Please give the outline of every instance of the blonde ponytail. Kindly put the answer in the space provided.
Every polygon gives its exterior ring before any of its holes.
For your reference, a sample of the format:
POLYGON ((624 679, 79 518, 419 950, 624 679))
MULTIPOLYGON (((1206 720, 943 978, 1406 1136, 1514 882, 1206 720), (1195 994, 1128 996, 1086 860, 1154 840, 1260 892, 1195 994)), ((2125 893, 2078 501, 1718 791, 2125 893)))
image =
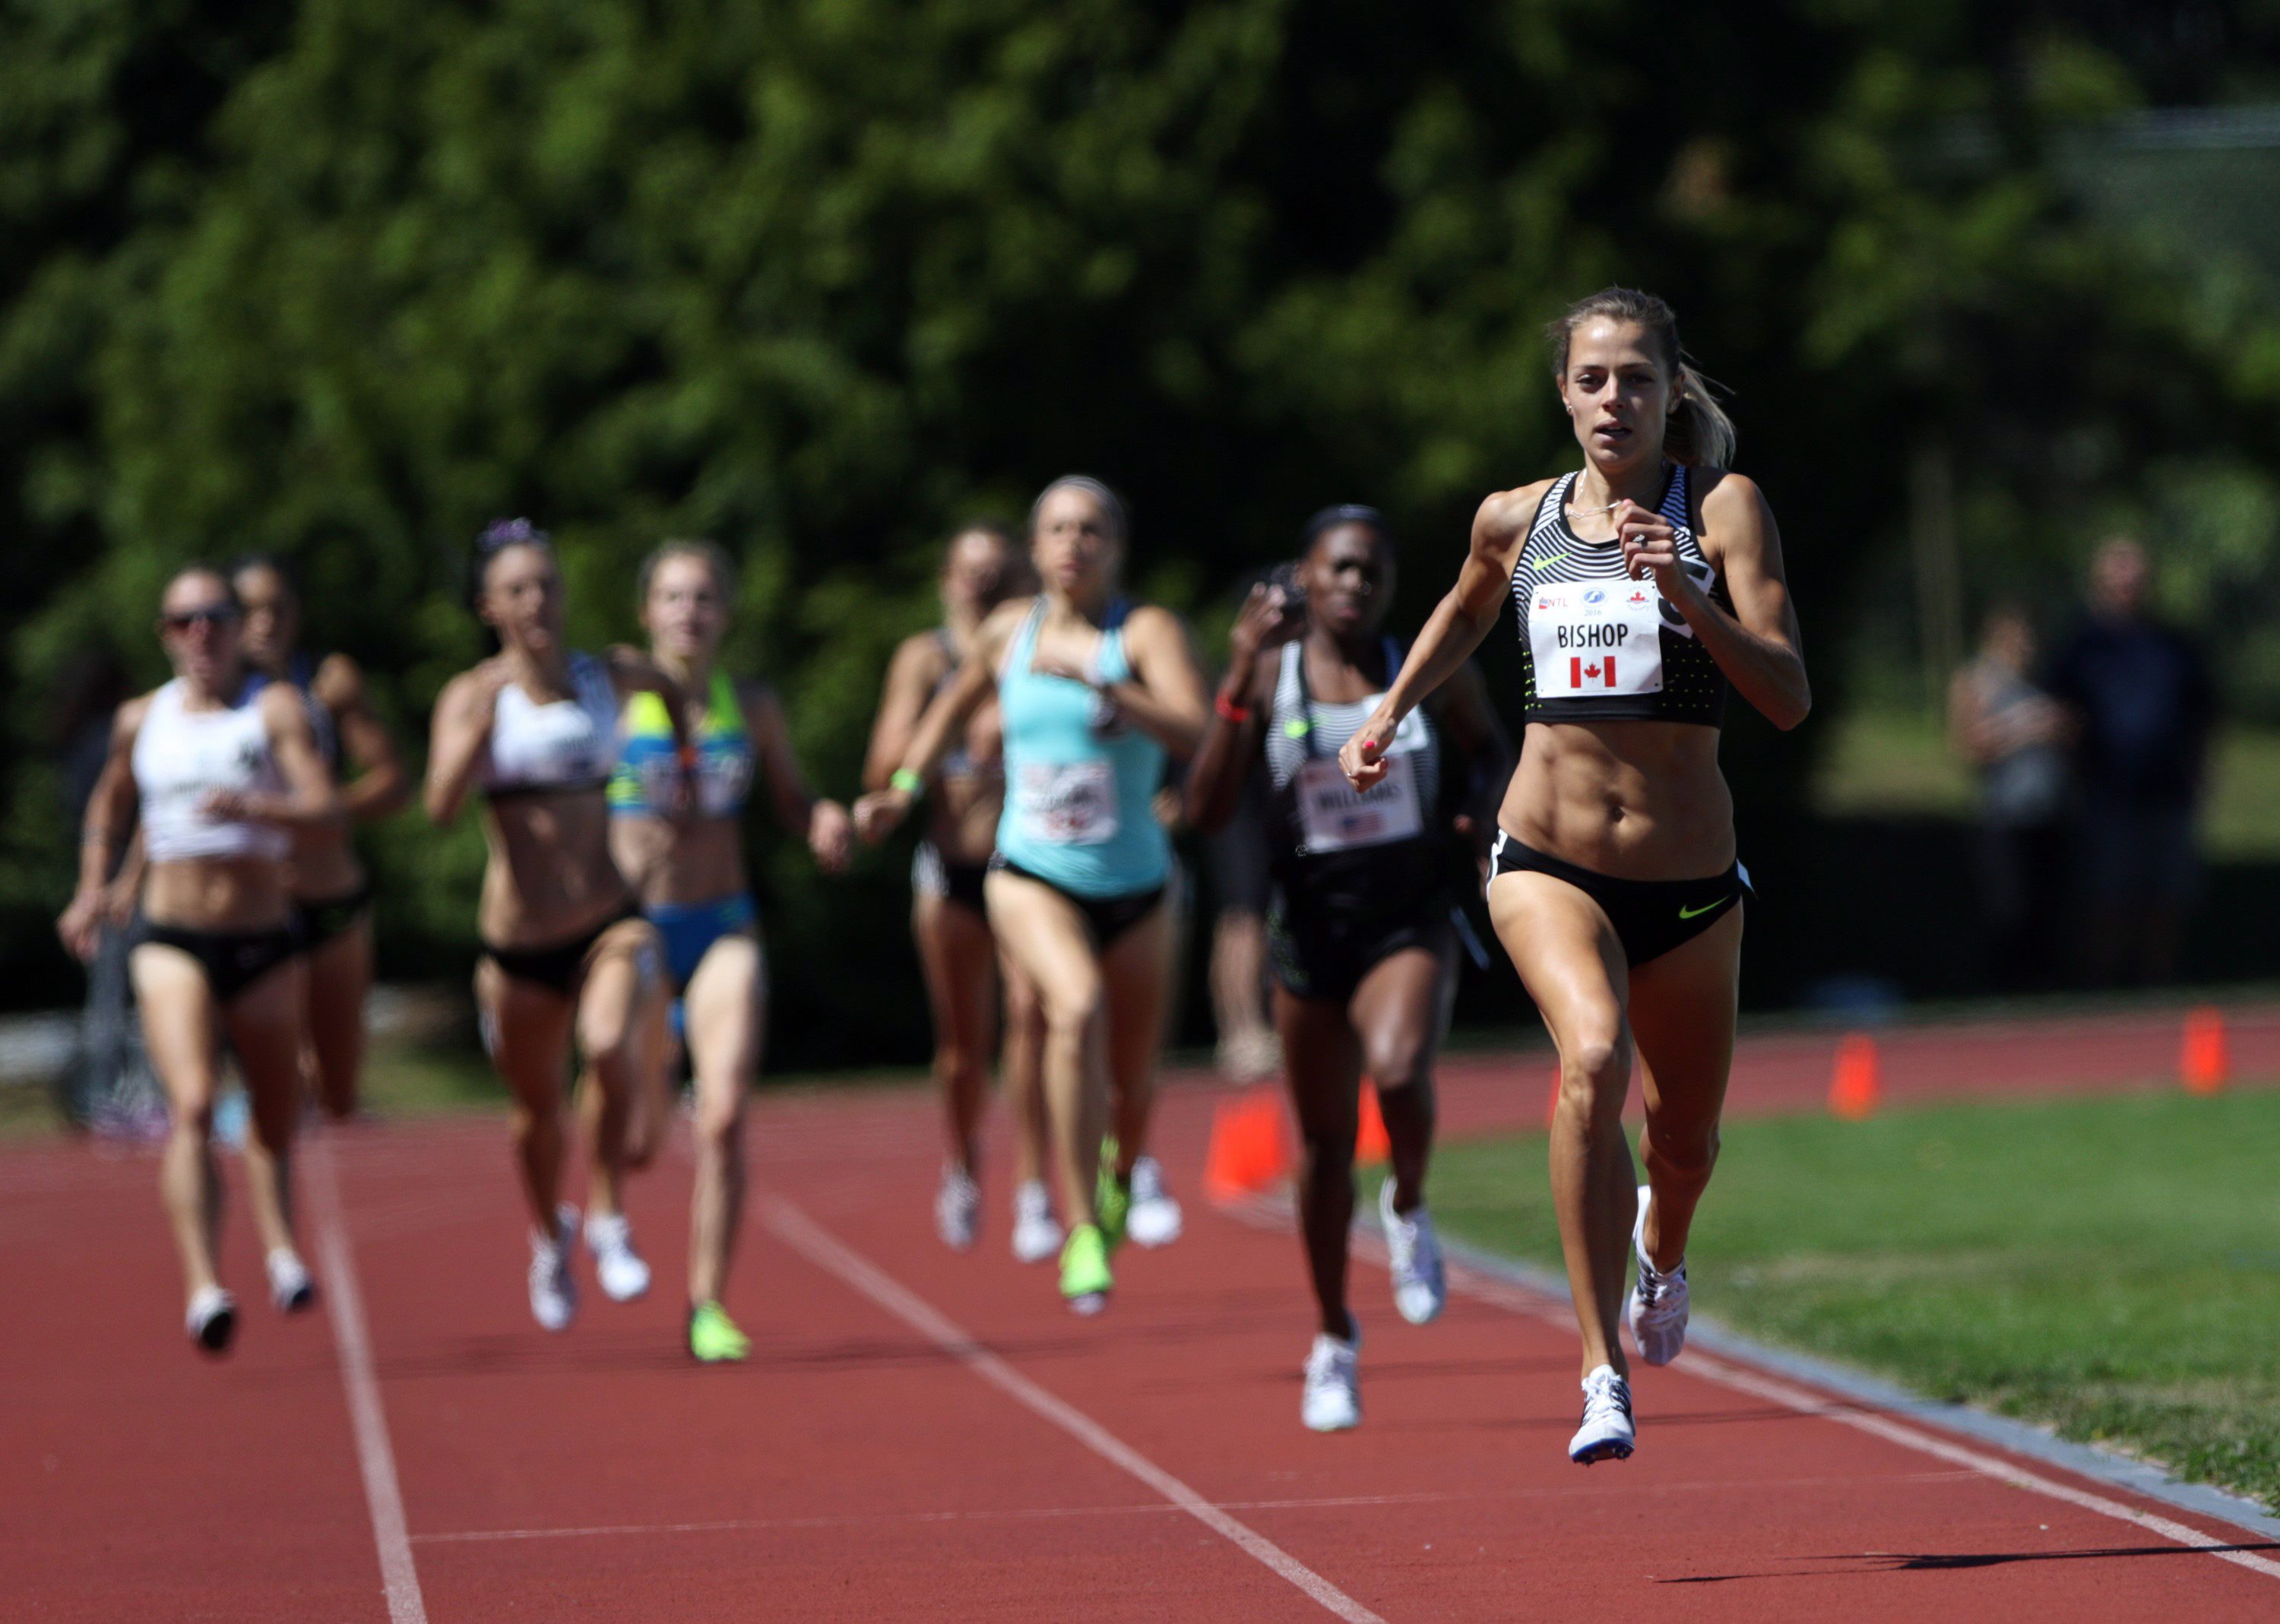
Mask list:
POLYGON ((1684 465, 1730 468, 1737 450, 1737 435, 1732 420, 1715 398, 1711 382, 1691 364, 1682 360, 1665 430, 1665 451, 1671 460, 1684 465))

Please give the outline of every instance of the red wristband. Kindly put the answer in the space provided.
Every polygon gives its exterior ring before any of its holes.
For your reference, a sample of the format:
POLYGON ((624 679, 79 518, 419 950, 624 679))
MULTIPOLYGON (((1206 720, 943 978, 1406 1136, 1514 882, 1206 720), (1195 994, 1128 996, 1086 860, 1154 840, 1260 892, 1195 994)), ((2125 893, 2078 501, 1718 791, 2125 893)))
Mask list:
POLYGON ((1217 716, 1232 724, 1240 726, 1252 719, 1252 711, 1233 702, 1223 692, 1215 696, 1214 707, 1217 716))

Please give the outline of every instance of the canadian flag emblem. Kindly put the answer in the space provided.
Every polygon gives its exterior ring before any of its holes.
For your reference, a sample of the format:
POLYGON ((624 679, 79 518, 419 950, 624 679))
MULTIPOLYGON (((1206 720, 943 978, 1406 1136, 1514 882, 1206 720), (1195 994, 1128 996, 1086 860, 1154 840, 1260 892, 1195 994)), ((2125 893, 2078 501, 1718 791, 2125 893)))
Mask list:
POLYGON ((1581 689, 1589 685, 1601 686, 1612 689, 1616 684, 1615 660, 1612 654, 1599 658, 1587 664, 1581 657, 1571 657, 1571 689, 1581 689))

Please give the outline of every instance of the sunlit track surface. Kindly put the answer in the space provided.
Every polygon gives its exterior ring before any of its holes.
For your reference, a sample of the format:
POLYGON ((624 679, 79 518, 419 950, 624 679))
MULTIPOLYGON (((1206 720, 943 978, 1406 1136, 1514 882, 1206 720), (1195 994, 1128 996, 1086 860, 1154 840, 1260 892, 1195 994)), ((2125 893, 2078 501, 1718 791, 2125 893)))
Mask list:
MULTIPOLYGON (((954 1257, 935 1243, 928 1214, 940 1155, 934 1102, 918 1089, 758 1097, 747 1141, 756 1190, 729 1303, 757 1343, 750 1366, 698 1369, 679 1350, 689 1158, 678 1147, 632 1185, 631 1212, 659 1282, 644 1302, 617 1307, 587 1286, 578 1324, 558 1338, 535 1329, 523 1303, 524 1224, 498 1119, 372 1125, 326 1135, 424 1617, 683 1618, 1326 1618, 1336 1612, 1206 1521, 1228 1519, 1362 1613, 1394 1620, 1627 1614, 1685 1619, 2270 1619, 2280 1605, 2266 1541, 2037 1463, 1996 1462, 2071 1492, 2059 1498, 1855 1425, 1882 1420, 1711 1360, 1639 1374, 1640 1454, 1585 1473, 1563 1458, 1576 1405, 1573 1338, 1542 1297, 1487 1281, 1422 1330, 1396 1320, 1377 1265, 1359 1265, 1355 1302, 1367 1327, 1361 1429, 1324 1439, 1298 1427, 1298 1368, 1311 1327, 1294 1242, 1205 1205, 1196 1186, 1217 1090, 1182 1084, 1167 1091, 1158 1138, 1190 1232, 1165 1251, 1121 1253, 1117 1297, 1098 1320, 1060 1308, 1050 1269, 1019 1266, 1005 1252, 1003 1121, 987 1162, 987 1226, 975 1252, 954 1257), (796 1208, 886 1297, 920 1305, 952 1330, 931 1336, 778 1232, 770 1203, 796 1208), (978 1358, 1131 1454, 1121 1466, 975 1372, 978 1358), (1132 1462, 1195 1497, 1185 1505, 1134 1480, 1132 1462)), ((0 1151, 0 1243, 21 1315, 0 1349, 0 1452, 25 1466, 0 1479, 0 1588, 12 1618, 389 1619, 336 1335, 321 1314, 283 1321, 266 1307, 235 1166, 225 1267, 247 1306, 239 1349, 215 1363, 188 1350, 149 1158, 103 1163, 75 1146, 0 1151)), ((1541 1120, 1541 1056, 1455 1080, 1520 1122, 1541 1120)))

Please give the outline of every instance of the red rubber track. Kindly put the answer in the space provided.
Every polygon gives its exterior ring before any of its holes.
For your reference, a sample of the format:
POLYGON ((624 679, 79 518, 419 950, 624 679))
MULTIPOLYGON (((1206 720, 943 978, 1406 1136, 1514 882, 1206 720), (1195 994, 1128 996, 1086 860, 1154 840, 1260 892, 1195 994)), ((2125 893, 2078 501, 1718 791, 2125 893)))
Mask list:
MULTIPOLYGON (((1312 1328, 1294 1240, 1196 1196, 1213 1093, 1182 1086, 1167 1092, 1158 1143, 1188 1211, 1189 1234, 1164 1251, 1120 1253, 1118 1297, 1096 1320, 1061 1309, 1050 1268, 1016 1266, 1005 1252, 1003 1177, 991 1179, 983 1245, 956 1257, 934 1240, 928 1214, 940 1146, 932 1102, 913 1090, 761 1097, 751 1125, 756 1194, 729 1305, 758 1343, 747 1367, 696 1369, 678 1344, 689 1164, 684 1151, 635 1182, 632 1213, 659 1281, 647 1301, 620 1307, 588 1293, 573 1331, 552 1338, 532 1327, 523 1301, 523 1230, 501 1123, 465 1118, 333 1133, 325 1140, 354 1263, 425 1619, 1302 1619, 1328 1617, 1321 1592, 1386 1620, 1623 1616, 1673 1620, 2280 1617, 2280 1551, 2212 1520, 1873 1415, 1885 1436, 1812 1410, 1811 1397, 1696 1355, 1637 1377, 1640 1454, 1584 1472, 1563 1457, 1577 1406, 1574 1336, 1525 1293, 1480 1282, 1429 1328, 1399 1322, 1375 1265, 1358 1264, 1365 1426, 1326 1438, 1298 1426, 1298 1369, 1312 1328), (2234 1561, 2177 1543, 2180 1531, 2234 1547, 2234 1561), (1259 1551, 1267 1548, 1321 1587, 1312 1595, 1259 1551), (2084 1497, 2170 1531, 2085 1508, 2084 1497), (2075 1499, 2017 1486, 2021 1473, 2075 1499)), ((237 1350, 211 1364, 187 1349, 148 1157, 106 1162, 73 1145, 0 1153, 0 1265, 14 1320, 0 1346, 0 1617, 81 1620, 389 1620, 336 1335, 323 1314, 282 1321, 258 1298, 258 1258, 235 1204, 225 1261, 246 1314, 237 1350)), ((1529 1058, 1502 1074, 1534 1120, 1544 1066, 1529 1058)), ((1486 1093, 1493 1067, 1471 1061, 1452 1094, 1486 1093)))

